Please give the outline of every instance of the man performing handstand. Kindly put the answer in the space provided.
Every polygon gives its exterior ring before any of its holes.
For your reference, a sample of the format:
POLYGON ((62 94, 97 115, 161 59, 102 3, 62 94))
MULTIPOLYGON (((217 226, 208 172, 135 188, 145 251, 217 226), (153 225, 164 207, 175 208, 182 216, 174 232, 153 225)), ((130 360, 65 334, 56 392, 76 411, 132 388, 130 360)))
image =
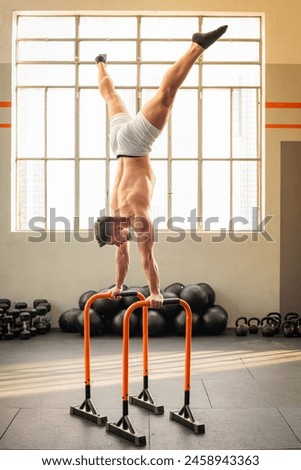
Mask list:
POLYGON ((149 212, 155 180, 149 157, 152 145, 163 129, 169 117, 176 93, 196 61, 202 53, 225 33, 227 26, 223 26, 215 30, 207 33, 197 33, 193 34, 191 43, 186 53, 171 66, 165 74, 159 88, 154 96, 144 104, 138 114, 133 119, 129 114, 122 100, 115 90, 114 85, 107 71, 105 54, 98 55, 95 60, 98 67, 98 84, 100 93, 106 102, 110 120, 110 138, 112 150, 119 160, 115 181, 111 197, 111 217, 100 217, 95 224, 96 239, 101 247, 107 244, 116 246, 115 262, 116 270, 116 285, 111 291, 113 297, 118 297, 122 290, 124 281, 129 267, 129 251, 130 227, 135 231, 135 237, 141 257, 143 267, 150 291, 150 305, 155 308, 161 306, 163 298, 160 292, 159 270, 153 254, 154 236, 154 228, 149 216, 149 212))

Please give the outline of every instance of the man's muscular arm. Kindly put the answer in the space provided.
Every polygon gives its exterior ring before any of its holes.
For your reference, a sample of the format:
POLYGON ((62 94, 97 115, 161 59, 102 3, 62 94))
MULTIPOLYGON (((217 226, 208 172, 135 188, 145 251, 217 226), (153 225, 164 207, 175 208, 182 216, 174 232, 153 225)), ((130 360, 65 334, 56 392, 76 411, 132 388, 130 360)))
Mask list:
POLYGON ((143 267, 150 291, 150 295, 149 299, 151 303, 151 307, 161 307, 163 300, 163 298, 160 292, 160 283, 158 266, 154 257, 154 229, 152 223, 147 214, 143 216, 135 217, 133 224, 136 233, 139 251, 141 256, 142 266, 143 267))
POLYGON ((125 242, 125 243, 116 248, 115 257, 115 288, 111 289, 111 293, 112 297, 117 297, 122 291, 125 278, 128 271, 130 259, 129 256, 129 242, 125 242))

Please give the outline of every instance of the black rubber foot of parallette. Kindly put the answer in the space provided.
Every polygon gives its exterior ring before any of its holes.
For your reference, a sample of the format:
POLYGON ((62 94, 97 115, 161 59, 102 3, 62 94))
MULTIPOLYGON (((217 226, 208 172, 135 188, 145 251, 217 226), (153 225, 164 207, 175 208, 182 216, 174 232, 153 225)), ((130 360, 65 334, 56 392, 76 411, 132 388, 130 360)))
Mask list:
POLYGON ((200 423, 196 421, 192 421, 191 418, 187 418, 180 414, 182 412, 170 412, 170 420, 173 420, 186 427, 193 431, 196 434, 204 434, 205 432, 205 425, 200 423))
POLYGON ((128 429, 124 429, 118 424, 110 423, 106 423, 106 431, 110 432, 131 442, 136 445, 136 446, 141 447, 146 445, 146 436, 143 436, 135 434, 130 430, 128 429))
POLYGON ((73 415, 77 416, 83 419, 87 420, 96 424, 99 426, 104 426, 107 422, 107 417, 105 416, 101 416, 90 411, 85 410, 78 406, 72 406, 74 407, 70 407, 70 414, 73 415))
POLYGON ((151 402, 147 401, 139 396, 129 396, 129 403, 143 408, 154 413, 155 414, 160 415, 164 414, 164 405, 158 405, 154 403, 149 403, 151 402))

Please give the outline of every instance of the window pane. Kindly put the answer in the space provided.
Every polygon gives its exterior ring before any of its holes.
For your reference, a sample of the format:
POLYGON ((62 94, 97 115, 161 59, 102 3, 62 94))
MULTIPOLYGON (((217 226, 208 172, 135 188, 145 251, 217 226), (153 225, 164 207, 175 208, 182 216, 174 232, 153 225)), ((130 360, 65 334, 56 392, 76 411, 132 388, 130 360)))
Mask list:
POLYGON ((244 218, 244 220, 234 219, 234 229, 239 230, 249 230, 254 229, 254 224, 257 225, 257 220, 253 221, 253 213, 252 208, 258 207, 257 192, 257 162, 233 162, 233 216, 235 217, 244 218))
POLYGON ((94 63, 94 58, 100 53, 106 53, 108 62, 115 61, 120 61, 124 62, 136 60, 136 42, 132 41, 110 41, 80 41, 80 61, 93 61, 94 63))
POLYGON ((99 94, 98 90, 82 89, 81 88, 79 98, 79 145, 80 157, 83 158, 100 157, 105 158, 106 154, 106 106, 104 101, 99 94))
MULTIPOLYGON (((137 69, 136 65, 116 65, 112 64, 108 66, 108 71, 116 86, 136 86, 137 73, 137 69)), ((79 82, 80 86, 97 86, 97 68, 95 64, 91 65, 79 65, 79 82)))
POLYGON ((119 161, 120 160, 115 157, 114 159, 110 160, 109 166, 109 170, 110 174, 109 173, 110 189, 110 197, 112 194, 112 190, 114 185, 115 179, 115 177, 117 170, 119 162, 119 161))
POLYGON ((80 228, 83 229, 94 228, 93 220, 98 217, 101 210, 105 208, 105 161, 81 161, 80 164, 80 228))
POLYGON ((198 163, 193 161, 172 161, 172 217, 179 217, 183 219, 182 221, 175 221, 175 225, 184 228, 189 228, 190 226, 188 219, 191 214, 191 211, 197 209, 198 193, 198 163))
POLYGON ((230 158, 230 90, 214 89, 207 89, 203 91, 203 110, 202 119, 203 129, 202 133, 203 149, 203 158, 230 158))
POLYGON ((260 86, 260 65, 203 65, 203 82, 204 86, 260 86))
POLYGON ((74 228, 74 161, 48 161, 47 166, 47 221, 48 229, 53 230, 69 230, 74 228))
MULTIPOLYGON (((167 126, 165 126, 159 137, 155 140, 155 142, 152 147, 151 158, 167 158, 168 152, 168 130, 167 126)), ((143 107, 143 104, 153 96, 156 92, 156 90, 152 89, 143 89, 142 92, 142 99, 141 104, 143 107)))
POLYGON ((17 209, 18 213, 17 222, 17 230, 23 230, 34 229, 34 227, 44 228, 45 224, 40 220, 35 219, 38 218, 45 217, 44 204, 44 162, 40 161, 17 161, 17 184, 18 192, 17 197, 18 205, 17 209))
MULTIPOLYGON (((142 86, 159 86, 162 80, 163 76, 166 71, 170 66, 170 64, 158 65, 154 64, 150 65, 146 64, 141 66, 141 82, 142 86)), ((183 86, 198 86, 198 65, 193 66, 184 82, 183 81, 183 86)))
POLYGON ((79 33, 80 38, 98 38, 102 39, 113 38, 135 38, 137 35, 137 19, 134 17, 90 17, 80 16, 79 33))
POLYGON ((178 38, 191 38, 192 34, 199 29, 198 24, 198 17, 175 18, 177 17, 143 17, 141 20, 141 38, 169 38, 173 39, 178 38))
POLYGON ((48 206, 48 228, 73 229, 74 215, 79 215, 81 228, 87 229, 89 224, 108 203, 107 190, 112 190, 118 162, 109 146, 109 125, 107 107, 98 90, 98 74, 94 60, 96 55, 102 52, 108 55, 108 70, 118 92, 132 116, 157 90, 167 69, 187 50, 193 33, 198 30, 209 31, 223 24, 229 24, 228 30, 213 48, 208 49, 192 68, 176 97, 169 122, 153 145, 151 156, 157 180, 152 201, 151 214, 153 219, 164 218, 164 222, 158 221, 159 229, 167 228, 167 217, 182 217, 182 223, 175 221, 175 227, 192 228, 188 220, 192 210, 203 216, 205 230, 228 229, 231 215, 245 218, 240 221, 232 221, 235 229, 252 229, 252 207, 257 207, 260 180, 259 101, 261 81, 261 16, 230 17, 194 15, 188 16, 145 16, 129 12, 132 16, 100 16, 106 13, 70 13, 43 15, 34 12, 29 15, 19 13, 16 17, 17 41, 14 41, 16 62, 14 71, 16 96, 15 125, 17 196, 18 228, 28 227, 28 221, 36 211, 47 215, 44 205, 48 206), (74 214, 74 207, 79 207, 80 213, 74 214), (219 221, 206 220, 210 217, 217 217, 219 221), (201 181, 198 170, 202 164, 201 181), (198 207, 201 199, 204 208, 198 207), (77 174, 81 179, 75 184, 77 174))
POLYGON ((232 100, 232 120, 233 122, 232 127, 233 131, 232 144, 233 148, 232 149, 233 157, 242 158, 258 158, 257 143, 257 95, 257 90, 251 89, 239 89, 237 90, 233 90, 232 100))
POLYGON ((171 41, 164 41, 166 42, 158 41, 142 41, 141 46, 141 61, 151 61, 158 62, 163 61, 167 62, 171 61, 175 61, 187 50, 189 46, 189 42, 171 41))
POLYGON ((126 106, 127 109, 130 115, 133 116, 136 114, 136 89, 119 89, 117 86, 116 89, 121 98, 126 106))
POLYGON ((47 158, 74 157, 75 153, 75 108, 74 89, 48 89, 47 94, 47 158))
POLYGON ((66 38, 75 37, 75 17, 59 16, 53 16, 55 17, 47 16, 18 16, 18 37, 20 38, 24 37, 29 38, 66 38))
POLYGON ((18 45, 18 60, 21 61, 74 61, 74 41, 51 41, 45 40, 43 41, 20 41, 18 45))
POLYGON ((168 180, 167 171, 167 162, 161 161, 153 161, 152 166, 156 176, 156 182, 153 194, 151 204, 150 215, 154 223, 156 229, 165 229, 167 226, 167 220, 168 216, 167 207, 168 185, 167 184, 168 180))
POLYGON ((25 86, 27 85, 32 86, 48 85, 49 86, 75 86, 75 65, 65 65, 61 64, 51 65, 46 64, 44 65, 34 65, 32 64, 22 65, 21 64, 17 66, 17 84, 25 86))
POLYGON ((260 38, 260 17, 237 17, 233 18, 227 17, 221 18, 223 17, 203 17, 203 31, 209 31, 218 27, 223 24, 228 24, 228 29, 223 38, 229 38, 234 39, 238 38, 245 39, 260 38))
POLYGON ((17 117, 17 157, 25 157, 36 158, 34 157, 44 158, 45 154, 45 131, 44 127, 45 117, 45 91, 42 89, 17 89, 17 104, 18 108, 17 117))
POLYGON ((259 49, 260 45, 259 42, 243 42, 235 41, 227 42, 217 41, 212 49, 211 47, 206 50, 203 55, 204 62, 216 61, 227 62, 254 62, 259 61, 259 49))
POLYGON ((172 157, 177 158, 189 157, 198 158, 198 92, 195 90, 179 90, 176 97, 173 109, 172 116, 172 157))
POLYGON ((207 162, 209 161, 203 163, 202 185, 203 189, 203 228, 205 231, 222 229, 228 229, 230 216, 230 162, 207 162))

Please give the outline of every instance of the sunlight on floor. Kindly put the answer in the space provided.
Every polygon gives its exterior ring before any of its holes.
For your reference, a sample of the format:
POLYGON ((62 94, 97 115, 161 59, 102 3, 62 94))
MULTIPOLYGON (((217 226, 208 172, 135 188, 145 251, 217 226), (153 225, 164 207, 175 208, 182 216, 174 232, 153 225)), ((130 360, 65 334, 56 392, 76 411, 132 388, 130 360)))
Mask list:
MULTIPOLYGON (((43 393, 61 390, 74 390, 83 387, 84 381, 84 365, 83 360, 76 359, 60 360, 39 361, 0 366, 0 379, 1 385, 0 398, 29 395, 35 393, 43 393)), ((236 350, 230 352, 224 351, 192 351, 192 362, 191 371, 192 377, 198 375, 197 380, 207 378, 209 374, 215 373, 218 375, 210 378, 218 379, 221 372, 245 370, 248 378, 253 379, 249 369, 290 363, 301 362, 301 350, 284 350, 257 352, 236 350)), ((182 379, 184 369, 184 352, 172 352, 160 351, 149 354, 150 375, 153 380, 166 378, 171 379, 182 379)), ((118 353, 101 357, 91 357, 91 383, 96 386, 108 386, 121 384, 121 377, 122 359, 118 353)), ((141 381, 142 367, 142 353, 135 352, 130 355, 130 382, 137 382, 141 381)))

